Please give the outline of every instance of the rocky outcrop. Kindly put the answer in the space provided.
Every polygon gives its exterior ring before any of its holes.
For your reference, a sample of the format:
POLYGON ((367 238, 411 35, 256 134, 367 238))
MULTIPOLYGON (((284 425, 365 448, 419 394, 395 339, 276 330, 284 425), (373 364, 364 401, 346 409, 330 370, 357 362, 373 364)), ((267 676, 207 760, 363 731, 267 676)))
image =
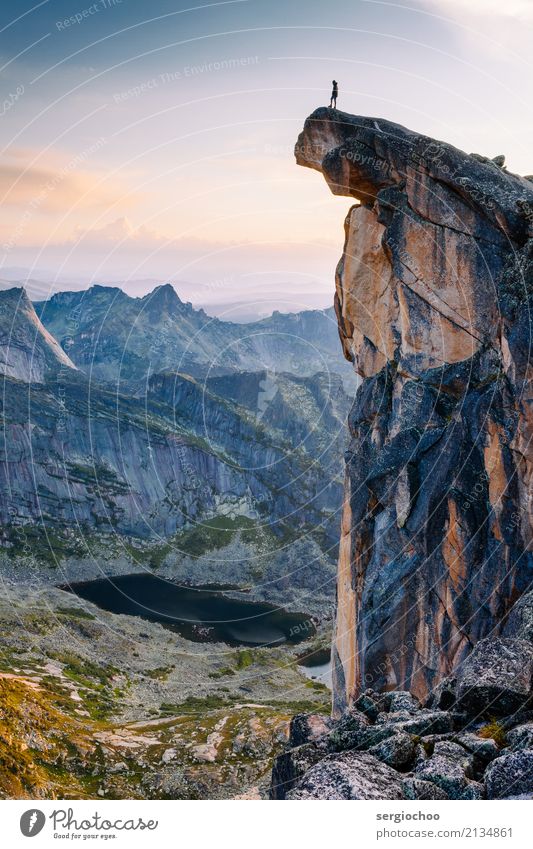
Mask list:
POLYGON ((287 794, 286 798, 292 800, 307 800, 311 799, 332 800, 359 800, 400 799, 404 798, 400 779, 393 770, 369 754, 349 751, 337 756, 329 756, 307 772, 294 790, 287 794))
POLYGON ((346 218, 344 252, 337 269, 335 302, 343 350, 362 379, 349 419, 351 442, 346 457, 345 501, 338 572, 336 633, 334 640, 334 713, 339 716, 367 685, 377 690, 405 688, 424 698, 463 661, 480 638, 500 632, 512 605, 532 582, 532 428, 530 366, 533 277, 533 184, 505 170, 502 161, 469 154, 390 122, 321 108, 308 117, 295 149, 298 164, 321 171, 333 193, 356 199, 346 218))
POLYGON ((480 705, 488 705, 492 714, 508 714, 522 707, 529 701, 533 682, 533 645, 525 640, 492 638, 482 640, 459 668, 456 680, 456 700, 459 708, 477 710, 480 705))
POLYGON ((518 640, 482 640, 471 657, 471 662, 462 679, 458 676, 448 682, 449 703, 446 710, 438 703, 442 693, 435 693, 424 707, 410 693, 402 691, 381 693, 366 689, 340 718, 326 721, 315 715, 298 715, 292 719, 287 747, 276 759, 272 773, 270 799, 449 799, 458 800, 527 797, 533 796, 533 683, 530 666, 533 644, 518 640), (516 657, 525 662, 524 674, 518 673, 516 657))
POLYGON ((45 328, 38 317, 25 289, 17 287, 0 292, 0 375, 28 383, 42 383, 46 378, 58 373, 61 369, 74 370, 76 367, 58 343, 45 328))

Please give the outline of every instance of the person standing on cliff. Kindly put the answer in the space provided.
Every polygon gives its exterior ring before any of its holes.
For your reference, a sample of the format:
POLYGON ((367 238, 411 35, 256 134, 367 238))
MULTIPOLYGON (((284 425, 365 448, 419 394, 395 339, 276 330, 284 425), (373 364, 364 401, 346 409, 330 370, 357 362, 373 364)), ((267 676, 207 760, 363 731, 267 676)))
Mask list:
POLYGON ((332 92, 330 102, 330 108, 335 108, 336 110, 337 104, 338 88, 338 84, 336 80, 333 80, 332 83, 333 89, 332 87, 332 92))

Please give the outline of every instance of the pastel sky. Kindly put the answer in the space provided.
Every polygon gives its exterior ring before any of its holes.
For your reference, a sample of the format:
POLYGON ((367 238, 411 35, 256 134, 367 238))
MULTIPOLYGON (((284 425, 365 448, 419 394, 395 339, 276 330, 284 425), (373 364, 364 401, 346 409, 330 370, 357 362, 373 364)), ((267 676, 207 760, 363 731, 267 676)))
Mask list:
POLYGON ((304 118, 317 106, 328 103, 332 77, 340 81, 339 108, 359 114, 382 116, 464 148, 492 156, 505 152, 510 170, 533 173, 533 125, 531 114, 533 0, 406 0, 402 3, 367 0, 232 0, 216 3, 168 0, 11 0, 0 9, 1 160, 0 171, 0 278, 6 281, 30 279, 33 294, 115 281, 132 294, 145 294, 157 281, 172 280, 183 298, 229 318, 332 304, 334 269, 342 248, 342 222, 350 200, 332 197, 320 175, 295 166, 292 150, 304 118))

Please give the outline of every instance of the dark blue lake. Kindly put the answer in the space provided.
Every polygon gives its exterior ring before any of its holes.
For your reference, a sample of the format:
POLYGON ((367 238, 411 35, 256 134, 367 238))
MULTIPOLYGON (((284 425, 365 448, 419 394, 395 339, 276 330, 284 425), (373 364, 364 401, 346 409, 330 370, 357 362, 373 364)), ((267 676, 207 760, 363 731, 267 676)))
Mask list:
POLYGON ((224 642, 230 645, 265 646, 286 643, 297 644, 310 637, 316 632, 310 617, 304 614, 288 612, 269 604, 231 598, 218 590, 184 587, 149 574, 133 574, 72 584, 62 587, 110 612, 135 616, 156 622, 178 633, 187 639, 198 642, 224 642))

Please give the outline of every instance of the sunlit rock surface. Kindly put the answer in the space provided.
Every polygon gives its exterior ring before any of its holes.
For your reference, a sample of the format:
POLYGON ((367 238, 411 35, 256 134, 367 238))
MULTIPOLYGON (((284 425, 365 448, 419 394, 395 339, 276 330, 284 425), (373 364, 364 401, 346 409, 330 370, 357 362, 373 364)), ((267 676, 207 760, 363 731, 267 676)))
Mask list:
POLYGON ((356 199, 346 218, 344 251, 337 268, 335 300, 342 346, 362 380, 349 418, 351 442, 346 458, 345 506, 340 548, 336 636, 334 640, 334 712, 340 714, 364 687, 408 689, 423 698, 464 659, 478 640, 502 629, 506 614, 532 581, 531 402, 530 364, 533 279, 533 184, 485 157, 470 154, 382 119, 365 118, 320 107, 306 121, 295 150, 298 164, 321 171, 333 193, 356 199))

